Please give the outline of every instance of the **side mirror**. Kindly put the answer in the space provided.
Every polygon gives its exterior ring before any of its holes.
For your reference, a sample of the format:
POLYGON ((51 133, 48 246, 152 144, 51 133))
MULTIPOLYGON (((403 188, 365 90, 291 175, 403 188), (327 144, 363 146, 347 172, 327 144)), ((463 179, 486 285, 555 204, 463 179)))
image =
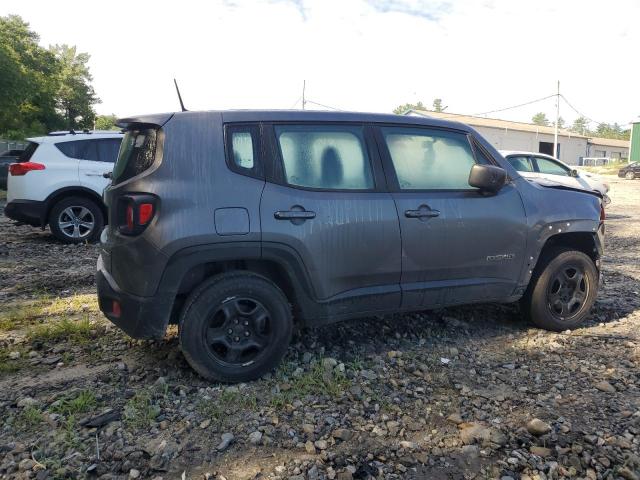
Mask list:
POLYGON ((576 178, 579 176, 579 172, 575 169, 572 169, 570 172, 570 176, 576 178))
POLYGON ((475 187, 482 191, 493 193, 498 192, 505 184, 507 179, 507 175, 505 170, 497 166, 476 164, 472 166, 470 173, 468 182, 470 186, 475 187))

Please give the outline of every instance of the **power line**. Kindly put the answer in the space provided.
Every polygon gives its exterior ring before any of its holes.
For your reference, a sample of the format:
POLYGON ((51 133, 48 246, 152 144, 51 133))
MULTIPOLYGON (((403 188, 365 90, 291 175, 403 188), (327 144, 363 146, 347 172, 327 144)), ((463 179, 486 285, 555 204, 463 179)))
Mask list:
POLYGON ((344 111, 338 108, 322 104, 311 100, 307 98, 306 101, 306 103, 310 103, 321 107, 336 111, 344 111))
POLYGON ((298 97, 298 98, 293 104, 290 108, 290 109, 294 109, 299 102, 300 102, 301 98, 302 97, 298 97))
MULTIPOLYGON (((556 96, 556 94, 552 94, 547 96, 526 102, 516 105, 498 109, 489 111, 471 114, 470 116, 478 116, 505 111, 525 106, 543 101, 556 96)), ((456 114, 451 114, 451 115, 439 117, 444 119, 447 118, 453 118, 457 116, 456 114)))

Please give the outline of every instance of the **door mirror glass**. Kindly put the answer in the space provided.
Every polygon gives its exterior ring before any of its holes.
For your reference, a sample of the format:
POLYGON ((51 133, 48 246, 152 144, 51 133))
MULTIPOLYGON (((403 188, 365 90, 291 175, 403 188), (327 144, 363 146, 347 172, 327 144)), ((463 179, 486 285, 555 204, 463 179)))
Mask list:
POLYGON ((505 170, 499 167, 491 165, 482 165, 476 164, 471 167, 468 182, 470 186, 475 187, 482 191, 494 193, 498 192, 503 187, 506 182, 507 176, 505 170))

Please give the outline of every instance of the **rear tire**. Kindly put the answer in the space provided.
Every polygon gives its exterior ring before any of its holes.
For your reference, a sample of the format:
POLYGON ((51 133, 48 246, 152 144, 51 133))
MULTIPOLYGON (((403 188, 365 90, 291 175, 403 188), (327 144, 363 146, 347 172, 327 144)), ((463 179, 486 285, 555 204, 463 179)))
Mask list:
POLYGON ((234 383, 257 379, 277 366, 285 355, 291 340, 293 323, 289 304, 283 292, 274 284, 263 277, 251 273, 234 272, 219 275, 208 280, 195 289, 186 301, 179 323, 179 341, 184 356, 195 371, 208 380, 234 383))
POLYGON ((633 180, 635 179, 635 175, 634 172, 630 171, 625 174, 625 178, 628 180, 633 180))
POLYGON ((64 243, 75 244, 85 242, 92 242, 98 239, 104 226, 104 219, 102 211, 100 207, 96 202, 84 197, 67 197, 57 202, 51 210, 48 221, 52 234, 64 243))
POLYGON ((553 331, 561 331, 578 327, 586 318, 595 301, 598 287, 598 272, 592 259, 582 252, 563 248, 555 248, 546 252, 540 260, 533 274, 529 287, 522 300, 521 304, 524 315, 527 319, 540 328, 553 331))

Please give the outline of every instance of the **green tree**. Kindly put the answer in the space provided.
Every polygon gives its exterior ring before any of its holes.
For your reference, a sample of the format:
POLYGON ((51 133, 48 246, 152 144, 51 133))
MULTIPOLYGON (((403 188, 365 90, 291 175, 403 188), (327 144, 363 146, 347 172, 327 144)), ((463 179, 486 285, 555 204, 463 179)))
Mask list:
POLYGON ((398 114, 402 114, 409 110, 427 110, 427 109, 424 104, 420 101, 419 100, 416 104, 406 103, 397 107, 393 110, 393 113, 398 114))
POLYGON ((60 118, 56 110, 55 96, 60 68, 54 56, 38 44, 39 38, 19 16, 11 15, 0 18, 0 136, 12 138, 23 138, 30 135, 43 133, 48 130, 61 127, 60 118))
POLYGON ((101 115, 97 116, 95 123, 95 129, 100 130, 120 130, 115 124, 117 117, 113 114, 110 115, 101 115))
POLYGON ((593 136, 605 138, 626 140, 630 140, 630 129, 624 131, 621 126, 617 122, 612 124, 611 124, 605 122, 598 124, 598 125, 593 133, 593 136))
POLYGON ((442 103, 442 99, 438 98, 437 98, 433 100, 433 111, 438 112, 442 112, 443 110, 442 103))
POLYGON ((532 123, 536 125, 544 126, 548 126, 549 125, 549 121, 546 116, 546 114, 542 112, 539 112, 532 116, 532 123))
MULTIPOLYGON (((558 117, 558 127, 560 128, 564 128, 565 124, 565 120, 561 117, 558 117)), ((551 123, 555 126, 555 122, 551 123)))
POLYGON ((590 135, 589 125, 589 121, 585 116, 581 116, 576 118, 570 128, 571 131, 578 134, 586 136, 590 135))
POLYGON ((90 57, 87 53, 78 53, 76 47, 62 44, 50 47, 50 51, 54 54, 61 67, 56 102, 58 108, 65 120, 66 126, 70 129, 92 128, 96 116, 93 105, 100 102, 91 84, 92 78, 87 65, 90 57))

